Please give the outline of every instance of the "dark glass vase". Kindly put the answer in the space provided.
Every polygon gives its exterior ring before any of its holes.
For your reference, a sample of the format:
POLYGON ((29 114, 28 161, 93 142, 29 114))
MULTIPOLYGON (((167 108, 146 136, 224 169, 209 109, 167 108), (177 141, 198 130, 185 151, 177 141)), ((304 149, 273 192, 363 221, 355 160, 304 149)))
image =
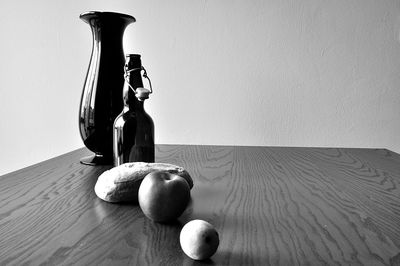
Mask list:
POLYGON ((135 22, 135 18, 129 15, 111 12, 96 12, 92 11, 81 14, 79 18, 88 23, 91 29, 93 39, 91 56, 80 104, 79 119, 79 126, 80 134, 85 146, 96 154, 81 159, 81 163, 91 165, 113 165, 113 124, 115 119, 123 108, 122 93, 122 89, 124 82, 124 65, 125 61, 123 47, 123 35, 126 28, 129 24, 135 22))
POLYGON ((148 97, 148 93, 144 96, 139 92, 143 92, 143 82, 141 76, 141 71, 144 70, 141 63, 141 56, 137 54, 127 54, 125 68, 127 72, 126 79, 123 89, 123 99, 124 107, 122 111, 115 120, 114 125, 114 167, 129 162, 147 162, 151 163, 155 161, 154 130, 154 123, 151 117, 144 109, 144 102, 148 97))

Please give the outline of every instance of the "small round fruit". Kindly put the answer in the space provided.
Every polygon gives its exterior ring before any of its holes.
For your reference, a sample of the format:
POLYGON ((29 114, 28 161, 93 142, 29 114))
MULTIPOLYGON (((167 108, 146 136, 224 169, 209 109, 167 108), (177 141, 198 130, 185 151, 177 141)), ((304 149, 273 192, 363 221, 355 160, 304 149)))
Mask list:
POLYGON ((186 180, 178 175, 167 172, 152 172, 144 177, 138 191, 138 199, 140 207, 145 215, 152 220, 158 222, 169 222, 179 217, 187 207, 190 199, 190 189, 186 180))
POLYGON ((208 258, 212 256, 216 251, 219 245, 219 236, 215 228, 209 223, 203 220, 193 220, 184 225, 181 231, 180 236, 180 241, 181 247, 185 254, 191 258, 195 260, 203 260, 208 258))

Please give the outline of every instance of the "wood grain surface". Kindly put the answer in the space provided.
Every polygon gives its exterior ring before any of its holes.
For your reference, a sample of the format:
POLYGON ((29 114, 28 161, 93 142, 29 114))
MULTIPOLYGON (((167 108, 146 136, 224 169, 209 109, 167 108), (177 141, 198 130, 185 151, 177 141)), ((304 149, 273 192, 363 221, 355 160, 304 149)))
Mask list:
POLYGON ((157 145, 156 161, 176 164, 185 167, 191 175, 195 183, 191 193, 192 200, 186 211, 176 222, 169 224, 154 223, 145 217, 137 205, 107 203, 97 198, 93 189, 98 176, 109 167, 92 167, 79 164, 79 158, 91 153, 84 148, 27 168, 0 177, 0 265, 274 265, 400 265, 400 155, 384 149, 257 147, 157 145), (179 235, 182 225, 193 219, 203 219, 213 224, 220 234, 220 245, 218 251, 211 259, 199 262, 190 259, 180 250, 179 235))

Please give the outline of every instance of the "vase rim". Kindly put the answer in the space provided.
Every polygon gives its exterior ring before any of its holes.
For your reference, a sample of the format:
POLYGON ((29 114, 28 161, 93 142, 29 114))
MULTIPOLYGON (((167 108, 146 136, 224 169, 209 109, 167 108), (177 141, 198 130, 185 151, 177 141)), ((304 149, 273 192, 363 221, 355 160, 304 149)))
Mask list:
POLYGON ((105 11, 88 11, 81 14, 80 14, 79 18, 83 20, 86 20, 95 17, 100 17, 104 16, 109 17, 121 18, 125 19, 130 22, 134 22, 137 20, 132 16, 127 14, 115 12, 105 11))

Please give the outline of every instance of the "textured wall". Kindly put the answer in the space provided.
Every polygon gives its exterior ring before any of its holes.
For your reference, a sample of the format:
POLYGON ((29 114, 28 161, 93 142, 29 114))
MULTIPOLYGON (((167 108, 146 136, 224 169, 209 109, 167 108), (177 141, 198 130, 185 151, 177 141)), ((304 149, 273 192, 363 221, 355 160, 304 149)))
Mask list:
POLYGON ((136 16, 137 22, 127 28, 124 41, 126 52, 141 53, 143 62, 153 82, 155 92, 145 106, 156 122, 156 143, 217 144, 300 146, 383 147, 400 153, 400 1, 319 1, 261 1, 184 1, 99 1, 1 0, 0 31, 1 35, 0 50, 0 175, 82 146, 77 125, 79 100, 89 60, 91 47, 91 34, 88 25, 78 19, 79 13, 90 10, 101 10, 125 12, 136 16))

